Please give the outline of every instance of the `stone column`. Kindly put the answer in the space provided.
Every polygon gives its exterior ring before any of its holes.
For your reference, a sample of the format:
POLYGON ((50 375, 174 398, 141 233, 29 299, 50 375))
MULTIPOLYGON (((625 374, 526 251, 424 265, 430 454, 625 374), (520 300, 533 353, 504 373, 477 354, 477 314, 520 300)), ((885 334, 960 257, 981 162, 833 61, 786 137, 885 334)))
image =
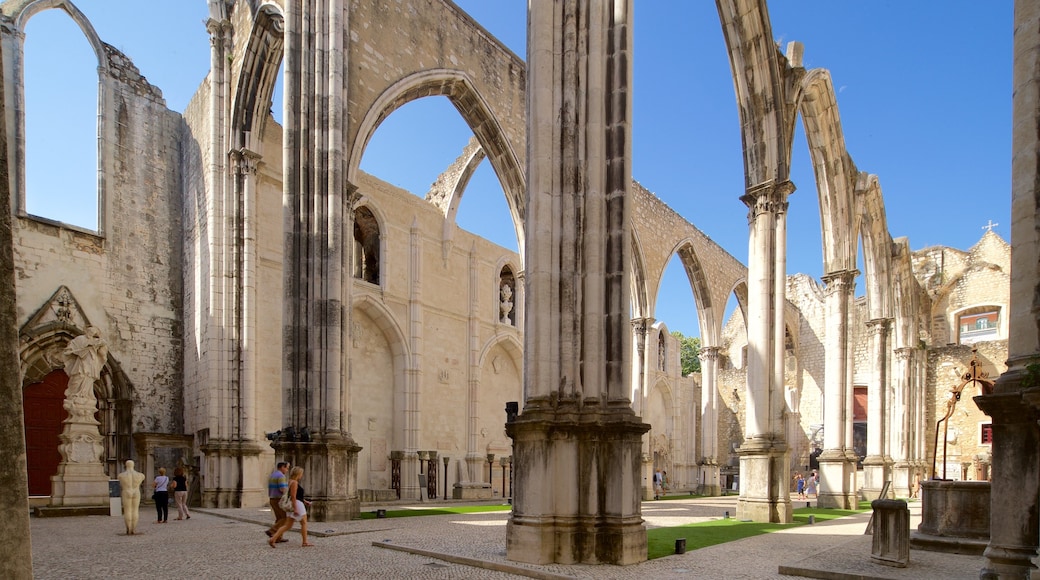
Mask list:
POLYGON ((1011 282, 1007 371, 997 379, 993 394, 974 397, 979 407, 992 418, 993 433, 990 543, 985 552, 986 563, 979 576, 985 579, 1030 578, 1038 545, 1040 501, 1040 437, 1037 424, 1040 401, 1040 334, 1037 323, 1040 306, 1040 275, 1036 269, 1040 257, 1040 87, 1040 2, 1015 1, 1013 85, 1011 282))
POLYGON ((108 503, 108 477, 102 464, 104 449, 103 441, 95 415, 98 410, 94 387, 107 360, 108 349, 98 330, 89 326, 83 334, 70 341, 63 352, 64 369, 69 378, 63 406, 67 413, 58 448, 61 458, 56 475, 51 477, 52 487, 51 506, 104 505, 108 503))
POLYGON ((720 468, 718 461, 718 396, 717 385, 718 363, 720 348, 713 346, 701 348, 699 354, 701 365, 702 384, 700 408, 701 434, 701 450, 699 482, 697 493, 701 495, 716 496, 721 495, 720 468))
MULTIPOLYGON (((634 342, 633 352, 631 400, 634 412, 641 415, 646 397, 649 372, 647 350, 648 339, 655 319, 648 317, 632 319, 633 336, 634 342)), ((644 459, 640 470, 641 476, 642 497, 643 501, 653 499, 654 495, 653 482, 653 464, 650 452, 650 444, 649 435, 643 435, 641 447, 644 459)))
POLYGON ((0 473, 0 487, 7 492, 0 495, 0 504, 7 515, 0 519, 0 528, 6 544, 0 563, 0 575, 9 578, 31 578, 33 574, 30 531, 24 422, 23 398, 18 347, 17 317, 13 249, 11 181, 8 171, 11 152, 7 144, 12 143, 6 122, 9 103, 7 97, 14 87, 10 81, 12 57, 11 40, 17 38, 7 27, 0 27, 1 57, 4 69, 0 73, 0 93, 5 97, 0 103, 0 134, 6 137, 0 140, 0 207, 9 209, 0 213, 0 398, 0 407, 8 417, 12 417, 0 432, 0 460, 5 467, 0 473))
POLYGON ((894 395, 891 415, 892 421, 888 426, 891 454, 894 463, 892 473, 893 489, 896 497, 910 497, 914 480, 912 471, 910 447, 911 404, 909 391, 910 381, 910 373, 914 348, 903 347, 894 350, 894 367, 892 375, 894 384, 894 395))
POLYGON ((630 147, 632 6, 629 0, 560 0, 529 3, 527 95, 528 177, 524 409, 506 428, 513 441, 515 475, 514 508, 507 526, 507 559, 533 563, 588 563, 631 564, 647 559, 646 531, 641 516, 641 437, 649 429, 632 410, 630 387, 631 376, 630 277, 631 151, 630 147))
POLYGON ((853 509, 857 504, 854 487, 856 472, 854 457, 850 458, 852 442, 847 438, 847 425, 851 422, 848 379, 849 369, 848 324, 856 271, 841 271, 824 276, 825 287, 825 325, 826 331, 824 349, 826 355, 824 385, 824 449, 819 457, 821 478, 818 500, 819 507, 853 509))
POLYGON ((343 256, 350 238, 343 225, 350 220, 343 215, 353 188, 345 178, 343 130, 347 101, 344 88, 346 12, 343 0, 313 0, 306 8, 295 2, 286 3, 285 29, 284 228, 285 241, 283 341, 283 408, 288 428, 273 446, 283 457, 307 469, 307 490, 313 504, 310 511, 315 521, 332 521, 356 518, 360 510, 357 488, 357 459, 360 448, 343 428, 346 409, 341 407, 348 380, 343 368, 345 308, 350 306, 350 288, 343 256))
POLYGON ((868 387, 867 425, 867 455, 863 462, 864 468, 864 482, 862 491, 864 499, 875 500, 890 476, 889 468, 885 455, 885 443, 888 432, 887 415, 888 365, 888 340, 892 319, 868 320, 868 359, 870 366, 870 375, 868 387))
POLYGON ((783 375, 782 345, 777 349, 778 335, 783 341, 783 332, 776 332, 777 325, 783 326, 783 310, 777 311, 778 293, 784 296, 786 285, 778 279, 778 254, 785 245, 777 239, 784 231, 782 214, 786 213, 787 197, 795 189, 790 181, 777 184, 771 182, 751 188, 741 199, 749 208, 748 333, 747 408, 744 441, 738 451, 740 458, 740 496, 737 507, 737 517, 754 521, 788 523, 793 520, 789 494, 790 469, 785 420, 786 408, 783 375))

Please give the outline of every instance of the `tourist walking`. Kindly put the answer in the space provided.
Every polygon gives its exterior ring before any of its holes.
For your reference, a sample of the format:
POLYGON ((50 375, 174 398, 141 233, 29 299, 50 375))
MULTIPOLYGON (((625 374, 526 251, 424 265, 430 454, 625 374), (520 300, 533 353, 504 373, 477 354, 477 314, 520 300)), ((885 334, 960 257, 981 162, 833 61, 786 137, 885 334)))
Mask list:
POLYGON ((805 495, 806 499, 816 497, 816 472, 812 472, 805 480, 805 495))
POLYGON ((174 497, 178 512, 177 520, 190 519, 190 514, 187 505, 187 499, 188 493, 187 480, 185 475, 185 471, 183 467, 177 467, 174 472, 174 477, 171 485, 174 490, 174 497))
POLYGON ((307 530, 307 507, 311 503, 305 500, 305 492, 301 484, 301 480, 304 472, 303 467, 297 466, 292 469, 289 476, 288 493, 292 499, 293 512, 287 515, 286 521, 268 542, 272 549, 282 538, 283 534, 291 528, 294 522, 299 521, 301 525, 302 547, 314 546, 308 541, 307 530))
POLYGON ((286 513, 279 504, 282 497, 288 490, 288 481, 286 475, 289 470, 289 463, 285 462, 278 462, 274 471, 270 474, 268 483, 269 501, 274 517, 274 523, 266 531, 267 536, 271 537, 285 524, 287 517, 286 513))
POLYGON ((803 499, 806 497, 805 488, 805 480, 800 472, 796 472, 795 477, 796 491, 799 499, 803 499))
POLYGON ((170 480, 166 475, 166 469, 160 466, 158 473, 153 482, 154 492, 153 497, 157 512, 157 523, 166 523, 168 518, 168 507, 169 499, 168 488, 170 480))

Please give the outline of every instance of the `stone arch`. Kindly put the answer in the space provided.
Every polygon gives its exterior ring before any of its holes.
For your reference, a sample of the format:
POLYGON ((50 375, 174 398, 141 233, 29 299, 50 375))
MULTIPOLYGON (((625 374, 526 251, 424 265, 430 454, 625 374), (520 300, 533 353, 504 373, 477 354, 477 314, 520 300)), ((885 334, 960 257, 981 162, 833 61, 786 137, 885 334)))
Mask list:
MULTIPOLYGON (((999 340, 1008 338, 1007 304, 996 303, 991 301, 973 304, 957 309, 949 313, 949 325, 952 330, 951 337, 956 344, 970 344, 965 342, 964 332, 960 323, 962 317, 974 315, 982 315, 995 312, 997 320, 993 327, 986 326, 982 328, 993 328, 994 332, 986 334, 986 338, 981 338, 973 340, 999 340)), ((991 317, 982 317, 979 322, 989 320, 991 317)))
POLYGON ((806 74, 801 83, 801 92, 797 101, 802 118, 816 180, 820 206, 823 250, 824 273, 856 270, 858 231, 858 222, 855 210, 854 189, 857 173, 856 167, 846 150, 836 99, 829 72, 824 69, 814 69, 806 74))
POLYGON ((525 229, 524 222, 526 181, 520 161, 505 136, 504 129, 467 74, 460 71, 447 69, 431 69, 418 72, 403 78, 387 88, 375 100, 360 121, 348 162, 348 181, 356 184, 361 158, 368 142, 378 126, 394 111, 410 101, 426 96, 443 96, 449 99, 474 133, 482 149, 502 183, 512 220, 517 233, 518 245, 522 263, 525 249, 525 229))
MULTIPOLYGON (((98 108, 97 133, 97 161, 99 169, 107 164, 100 138, 106 133, 111 113, 106 105, 111 98, 111 92, 104 81, 111 76, 109 52, 116 50, 103 43, 87 17, 69 0, 9 0, 0 5, 0 12, 14 22, 14 29, 0 31, 3 47, 4 73, 4 85, 11 88, 4 92, 5 107, 9 114, 14 114, 14 122, 7 125, 7 135, 9 156, 8 167, 13 194, 11 198, 17 215, 26 215, 26 135, 24 69, 25 65, 24 44, 23 40, 25 28, 31 18, 41 12, 52 9, 59 9, 69 16, 78 27, 93 50, 97 63, 98 108)), ((98 210, 96 234, 103 235, 106 229, 107 218, 105 182, 103 172, 99 171, 95 189, 98 210)))
MULTIPOLYGON (((354 310, 365 314, 382 334, 389 348, 392 359, 393 395, 393 419, 405 417, 405 424, 397 424, 396 420, 392 426, 393 438, 392 449, 415 448, 418 425, 408 424, 407 416, 418 416, 419 410, 411 408, 408 393, 414 386, 409 385, 408 371, 413 368, 414 364, 405 333, 393 315, 378 298, 364 294, 355 294, 352 304, 354 310)), ((360 325, 351 317, 352 325, 350 332, 353 349, 364 342, 360 325)), ((349 401, 345 408, 351 408, 349 401)))
POLYGON ((648 295, 649 291, 646 276, 645 258, 639 237, 633 227, 631 237, 631 274, 630 279, 631 289, 632 311, 631 315, 633 319, 649 316, 649 300, 648 295))
POLYGON ((487 358, 492 349, 496 346, 502 346, 504 350, 508 353, 516 366, 522 371, 523 367, 523 345, 519 338, 513 334, 504 334, 491 337, 482 348, 478 357, 478 367, 483 368, 488 362, 487 358))
POLYGON ((859 229, 862 238, 867 302, 869 319, 887 319, 892 317, 892 289, 891 270, 892 240, 888 230, 884 204, 877 176, 860 173, 857 185, 857 201, 859 229))
MULTIPOLYGON (((101 433, 104 438, 105 457, 104 470, 113 479, 120 472, 124 461, 132 458, 133 406, 134 387, 110 352, 93 389, 97 399, 101 433)), ((44 380, 52 371, 63 371, 62 352, 70 341, 84 333, 76 324, 62 321, 53 321, 21 329, 19 356, 23 390, 44 380)))
MULTIPOLYGON (((698 313, 698 322, 703 346, 717 346, 719 338, 719 326, 714 313, 712 296, 710 286, 691 238, 685 238, 676 244, 666 261, 670 261, 672 255, 678 255, 685 271, 691 288, 698 313)), ((660 291, 660 278, 654 296, 654 304, 660 291)))
POLYGON ((263 134, 279 69, 283 56, 284 16, 279 6, 271 2, 264 2, 255 11, 253 24, 242 57, 233 104, 231 127, 234 132, 233 147, 251 149, 254 144, 263 144, 263 134))
POLYGON ((780 183, 788 180, 790 164, 790 142, 785 103, 783 74, 785 63, 774 41, 765 2, 761 0, 718 0, 717 6, 730 61, 738 107, 743 148, 746 188, 771 182, 780 183))

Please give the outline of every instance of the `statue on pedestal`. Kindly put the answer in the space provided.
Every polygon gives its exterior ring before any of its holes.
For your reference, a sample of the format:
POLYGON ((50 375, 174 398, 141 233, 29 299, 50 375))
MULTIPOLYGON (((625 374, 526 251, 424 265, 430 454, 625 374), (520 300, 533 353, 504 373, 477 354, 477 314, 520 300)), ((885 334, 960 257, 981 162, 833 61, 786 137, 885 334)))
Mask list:
POLYGON ((117 476, 120 483, 120 491, 122 502, 122 509, 127 535, 135 534, 139 516, 139 507, 141 496, 141 485, 145 478, 144 474, 135 470, 133 460, 126 460, 125 465, 126 469, 117 476))
POLYGON ((512 297, 513 293, 511 286, 507 283, 503 283, 500 290, 500 304, 501 318, 500 322, 504 324, 511 324, 512 322, 509 315, 513 307, 512 297))

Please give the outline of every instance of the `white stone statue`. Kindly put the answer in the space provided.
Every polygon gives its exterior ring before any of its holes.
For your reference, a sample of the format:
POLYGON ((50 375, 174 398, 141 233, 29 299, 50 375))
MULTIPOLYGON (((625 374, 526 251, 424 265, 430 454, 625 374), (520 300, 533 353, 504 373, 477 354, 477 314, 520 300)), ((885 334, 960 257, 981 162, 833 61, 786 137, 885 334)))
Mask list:
POLYGON ((93 417, 97 409, 97 403, 93 388, 107 359, 108 349, 97 328, 90 326, 84 334, 70 341, 63 352, 64 370, 70 379, 65 394, 64 407, 71 417, 96 423, 93 417))
POLYGON ((144 474, 135 470, 133 460, 126 460, 125 465, 126 469, 118 475, 122 505, 122 509, 127 535, 135 534, 139 516, 139 508, 141 496, 141 485, 145 478, 144 474))
POLYGON ((512 311, 513 303, 511 300, 513 294, 511 286, 507 283, 503 283, 500 292, 501 303, 500 301, 501 323, 506 324, 510 324, 512 323, 509 317, 510 312, 512 311))

